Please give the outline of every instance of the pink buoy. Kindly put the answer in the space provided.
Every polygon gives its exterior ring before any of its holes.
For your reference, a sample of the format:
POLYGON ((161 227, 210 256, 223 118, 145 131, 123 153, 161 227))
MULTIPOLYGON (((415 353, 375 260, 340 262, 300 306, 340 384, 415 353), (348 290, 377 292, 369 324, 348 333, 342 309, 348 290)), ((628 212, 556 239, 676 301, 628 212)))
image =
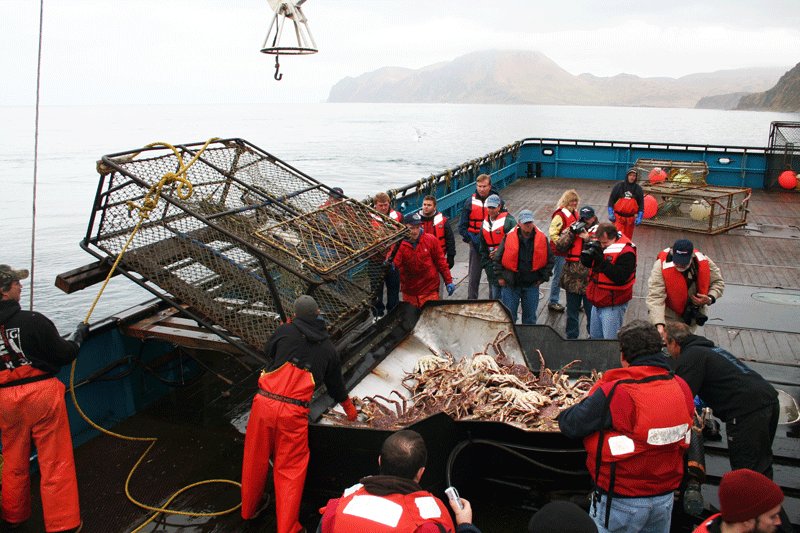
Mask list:
POLYGON ((788 190, 795 189, 798 183, 797 173, 791 170, 786 170, 779 175, 778 181, 779 185, 783 188, 788 190))
POLYGON ((655 197, 649 194, 644 196, 644 210, 643 214, 644 218, 649 219, 653 217, 657 214, 658 208, 658 203, 655 197))
POLYGON ((663 169, 659 167, 655 167, 648 173, 650 183, 658 183, 666 181, 667 177, 667 173, 663 169))

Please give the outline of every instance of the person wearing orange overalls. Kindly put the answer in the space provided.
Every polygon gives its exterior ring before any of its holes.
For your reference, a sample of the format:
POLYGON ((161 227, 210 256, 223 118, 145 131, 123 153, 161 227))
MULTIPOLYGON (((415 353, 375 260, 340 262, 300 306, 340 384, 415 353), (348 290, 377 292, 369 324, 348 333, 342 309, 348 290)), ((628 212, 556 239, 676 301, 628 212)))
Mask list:
POLYGON ((294 303, 295 316, 293 320, 278 327, 265 347, 266 356, 271 362, 258 380, 258 390, 254 397, 245 437, 241 490, 242 498, 241 517, 246 520, 257 518, 264 507, 263 498, 269 466, 269 459, 273 460, 273 473, 278 533, 297 533, 304 530, 299 521, 299 511, 309 459, 308 432, 308 419, 310 403, 315 387, 324 383, 327 387, 327 392, 336 402, 341 404, 349 420, 356 420, 357 412, 347 393, 342 377, 340 360, 320 313, 319 306, 312 296, 302 295, 294 303))
POLYGON ((21 280, 28 278, 28 270, 16 270, 7 265, 0 265, 0 362, 0 429, 3 457, 1 518, 10 529, 19 526, 31 517, 30 470, 31 443, 35 444, 41 477, 40 488, 45 530, 49 532, 78 532, 82 527, 72 444, 64 396, 65 386, 55 375, 59 368, 74 361, 81 344, 88 334, 88 326, 80 324, 69 340, 62 338, 53 323, 40 313, 20 310, 21 280))
POLYGON ((617 229, 630 240, 633 235, 634 227, 641 224, 644 212, 644 193, 642 188, 637 182, 638 175, 636 168, 630 168, 626 174, 626 178, 614 186, 608 199, 608 217, 610 222, 614 223, 617 229))

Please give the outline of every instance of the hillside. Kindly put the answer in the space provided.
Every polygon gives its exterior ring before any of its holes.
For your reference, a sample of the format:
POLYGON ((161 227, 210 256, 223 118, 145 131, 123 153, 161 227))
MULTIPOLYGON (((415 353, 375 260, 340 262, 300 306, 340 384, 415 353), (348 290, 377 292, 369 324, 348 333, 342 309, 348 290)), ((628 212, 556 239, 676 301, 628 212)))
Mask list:
POLYGON ((800 112, 800 62, 797 65, 782 76, 775 86, 763 92, 743 96, 740 100, 736 109, 747 110, 766 110, 788 112, 800 112))
POLYGON ((479 103, 677 107, 693 107, 703 97, 738 92, 747 93, 765 90, 773 86, 786 69, 778 68, 758 68, 730 70, 688 75, 680 78, 643 78, 628 74, 600 78, 591 74, 572 75, 543 54, 533 51, 481 51, 461 56, 451 61, 416 69, 386 67, 355 77, 347 77, 335 84, 330 91, 328 102, 406 102, 429 103, 479 103))

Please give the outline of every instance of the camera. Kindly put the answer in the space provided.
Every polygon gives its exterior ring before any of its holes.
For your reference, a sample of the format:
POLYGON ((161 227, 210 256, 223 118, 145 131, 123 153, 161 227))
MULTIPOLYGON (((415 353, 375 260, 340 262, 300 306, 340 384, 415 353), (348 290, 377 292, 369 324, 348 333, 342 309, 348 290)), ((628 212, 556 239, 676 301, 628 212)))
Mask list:
POLYGON ((569 228, 570 233, 574 235, 578 235, 587 229, 587 223, 581 220, 572 223, 569 228))
POLYGON ((699 326, 703 326, 707 321, 708 317, 701 312, 699 306, 692 304, 688 304, 685 309, 682 315, 682 319, 687 325, 691 325, 693 321, 699 326))
POLYGON ((589 268, 592 268, 596 261, 602 261, 603 257, 603 248, 599 241, 595 240, 585 241, 580 256, 580 260, 583 265, 589 268))

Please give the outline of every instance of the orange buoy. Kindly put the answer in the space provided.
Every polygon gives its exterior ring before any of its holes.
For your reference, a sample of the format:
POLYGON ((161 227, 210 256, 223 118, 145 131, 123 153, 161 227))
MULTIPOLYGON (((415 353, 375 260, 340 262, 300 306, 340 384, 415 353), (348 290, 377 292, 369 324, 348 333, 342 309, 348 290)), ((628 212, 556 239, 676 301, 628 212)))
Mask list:
POLYGON ((653 217, 657 214, 658 207, 658 203, 655 197, 649 194, 644 196, 644 210, 643 214, 644 218, 649 219, 653 217))
POLYGON ((779 185, 783 188, 789 190, 796 188, 798 183, 797 173, 792 170, 786 170, 779 175, 778 181, 779 185))
POLYGON ((659 167, 655 167, 648 173, 650 183, 658 183, 666 181, 667 177, 667 173, 663 169, 659 167))

